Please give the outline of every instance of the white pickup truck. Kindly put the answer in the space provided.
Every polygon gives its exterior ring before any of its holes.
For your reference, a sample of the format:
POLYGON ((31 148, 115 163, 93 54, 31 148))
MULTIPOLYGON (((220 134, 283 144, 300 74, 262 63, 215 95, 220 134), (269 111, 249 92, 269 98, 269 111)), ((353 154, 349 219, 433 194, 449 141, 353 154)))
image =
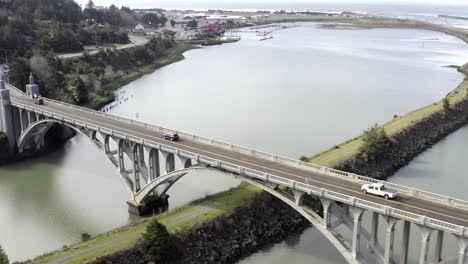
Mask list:
POLYGON ((380 183, 374 183, 370 184, 365 184, 361 187, 361 191, 365 194, 367 194, 367 193, 383 197, 386 199, 393 199, 399 194, 396 192, 392 192, 386 191, 384 185, 380 183))

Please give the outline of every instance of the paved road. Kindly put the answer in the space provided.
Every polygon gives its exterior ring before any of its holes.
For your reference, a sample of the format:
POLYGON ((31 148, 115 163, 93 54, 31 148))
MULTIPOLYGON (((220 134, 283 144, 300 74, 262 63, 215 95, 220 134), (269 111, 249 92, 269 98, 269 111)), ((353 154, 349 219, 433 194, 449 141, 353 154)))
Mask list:
POLYGON ((172 142, 162 139, 162 134, 149 128, 136 126, 102 116, 97 116, 85 111, 70 108, 59 104, 51 103, 42 106, 34 105, 32 101, 21 96, 19 97, 12 93, 12 101, 38 108, 70 118, 98 126, 106 127, 115 131, 131 135, 150 141, 161 143, 187 151, 259 171, 313 185, 320 188, 356 197, 361 199, 417 214, 458 225, 468 227, 468 211, 463 210, 428 201, 420 198, 401 196, 396 200, 386 200, 382 198, 363 194, 360 191, 360 185, 346 180, 319 174, 305 170, 268 160, 259 158, 210 145, 205 144, 185 139, 178 142, 172 142))
MULTIPOLYGON (((147 37, 143 36, 129 35, 129 40, 130 38, 131 43, 116 47, 120 50, 125 49, 137 46, 145 45, 149 40, 147 37)), ((74 58, 79 57, 83 55, 83 51, 78 53, 74 53, 62 54, 58 55, 58 57, 63 59, 74 58)), ((96 50, 90 51, 87 53, 91 55, 96 54, 99 50, 100 49, 96 50)))

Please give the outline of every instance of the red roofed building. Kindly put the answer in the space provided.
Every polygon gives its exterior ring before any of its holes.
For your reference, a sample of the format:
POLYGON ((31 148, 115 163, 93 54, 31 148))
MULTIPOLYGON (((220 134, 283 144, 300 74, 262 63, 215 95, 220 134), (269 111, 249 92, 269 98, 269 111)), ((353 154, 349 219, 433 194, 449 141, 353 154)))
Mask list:
POLYGON ((223 34, 225 30, 224 29, 221 25, 215 23, 211 23, 204 26, 199 27, 198 29, 200 33, 200 34, 205 35, 214 36, 218 36, 223 34))

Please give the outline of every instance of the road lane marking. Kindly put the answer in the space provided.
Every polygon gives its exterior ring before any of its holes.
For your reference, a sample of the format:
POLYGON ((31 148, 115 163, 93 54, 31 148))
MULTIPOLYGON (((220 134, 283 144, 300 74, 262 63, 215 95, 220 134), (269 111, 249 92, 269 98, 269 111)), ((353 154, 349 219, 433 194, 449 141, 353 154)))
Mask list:
MULTIPOLYGON (((226 158, 224 159, 232 160, 268 170, 288 175, 308 181, 310 181, 324 185, 347 191, 353 193, 359 194, 360 198, 364 195, 359 191, 354 190, 313 179, 306 177, 283 171, 272 168, 270 168, 257 164, 231 157, 226 156, 222 154, 218 154, 207 150, 200 149, 187 145, 177 142, 172 141, 171 144, 165 144, 168 145, 174 145, 183 147, 206 153, 216 156, 226 158)), ((441 216, 457 220, 468 223, 468 219, 465 219, 438 212, 412 205, 407 204, 393 200, 385 200, 384 198, 376 196, 371 196, 379 200, 381 200, 386 202, 400 205, 404 207, 407 207, 435 214, 441 216)), ((115 129, 130 132, 130 134, 137 134, 141 136, 152 138, 161 144, 161 142, 168 143, 161 139, 161 138, 131 130, 103 122, 107 125, 115 129)), ((53 108, 48 107, 46 105, 41 107, 43 108, 58 112, 70 116, 67 118, 78 119, 70 114, 61 110, 57 110, 53 108)), ((77 115, 80 119, 89 121, 94 123, 97 121, 84 117, 77 115)), ((106 121, 121 122, 117 120, 113 120, 106 117, 98 116, 106 121)), ((54 104, 56 106, 61 107, 61 105, 54 104)), ((83 113, 89 114, 93 115, 91 113, 87 113, 83 111, 83 113)), ((191 141, 199 144, 201 144, 195 141, 191 141)), ((421 199, 417 200, 425 201, 421 199)), ((384 206, 386 204, 380 204, 384 206)), ((152 130, 147 130, 150 132, 152 130)), ((238 153, 244 155, 246 154, 238 153)), ((347 179, 342 179, 345 181, 347 179)), ((366 201, 373 202, 368 200, 366 201)), ((294 167, 290 167, 294 169, 294 167)))

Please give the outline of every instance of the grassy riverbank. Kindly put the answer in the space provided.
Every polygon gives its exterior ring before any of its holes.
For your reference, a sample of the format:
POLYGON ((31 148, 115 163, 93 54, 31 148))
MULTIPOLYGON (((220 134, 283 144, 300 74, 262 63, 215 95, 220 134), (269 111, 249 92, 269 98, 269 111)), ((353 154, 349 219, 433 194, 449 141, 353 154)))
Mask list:
POLYGON ((114 92, 118 89, 140 78, 145 75, 150 74, 159 69, 170 64, 181 61, 185 58, 183 55, 186 51, 197 48, 191 43, 180 42, 176 42, 175 46, 168 50, 166 54, 160 58, 151 63, 151 64, 139 67, 134 70, 103 86, 101 90, 90 93, 89 98, 91 100, 87 106, 90 108, 96 109, 101 107, 115 100, 114 92))
MULTIPOLYGON (((341 164, 355 155, 358 154, 362 143, 361 136, 353 139, 336 146, 329 150, 319 154, 311 158, 310 161, 312 163, 330 167, 334 167, 341 164)), ((419 122, 438 112, 444 111, 443 100, 419 109, 402 116, 395 118, 382 126, 390 137, 404 130, 409 128, 419 122)), ((465 79, 455 90, 450 93, 447 97, 451 105, 457 104, 463 100, 466 100, 466 94, 468 91, 468 79, 465 79)))
MULTIPOLYGON (((228 214, 237 208, 245 205, 261 192, 261 190, 251 185, 241 185, 239 187, 195 201, 185 206, 161 215, 157 216, 158 220, 166 226, 171 233, 175 233, 184 231, 204 222, 211 220, 221 215, 228 214)), ((67 249, 48 254, 33 260, 29 263, 37 264, 50 263, 85 263, 94 260, 98 257, 108 255, 120 251, 131 248, 140 237, 146 228, 148 222, 143 222, 132 226, 124 227, 112 232, 101 235, 87 242, 74 245, 67 249)))

